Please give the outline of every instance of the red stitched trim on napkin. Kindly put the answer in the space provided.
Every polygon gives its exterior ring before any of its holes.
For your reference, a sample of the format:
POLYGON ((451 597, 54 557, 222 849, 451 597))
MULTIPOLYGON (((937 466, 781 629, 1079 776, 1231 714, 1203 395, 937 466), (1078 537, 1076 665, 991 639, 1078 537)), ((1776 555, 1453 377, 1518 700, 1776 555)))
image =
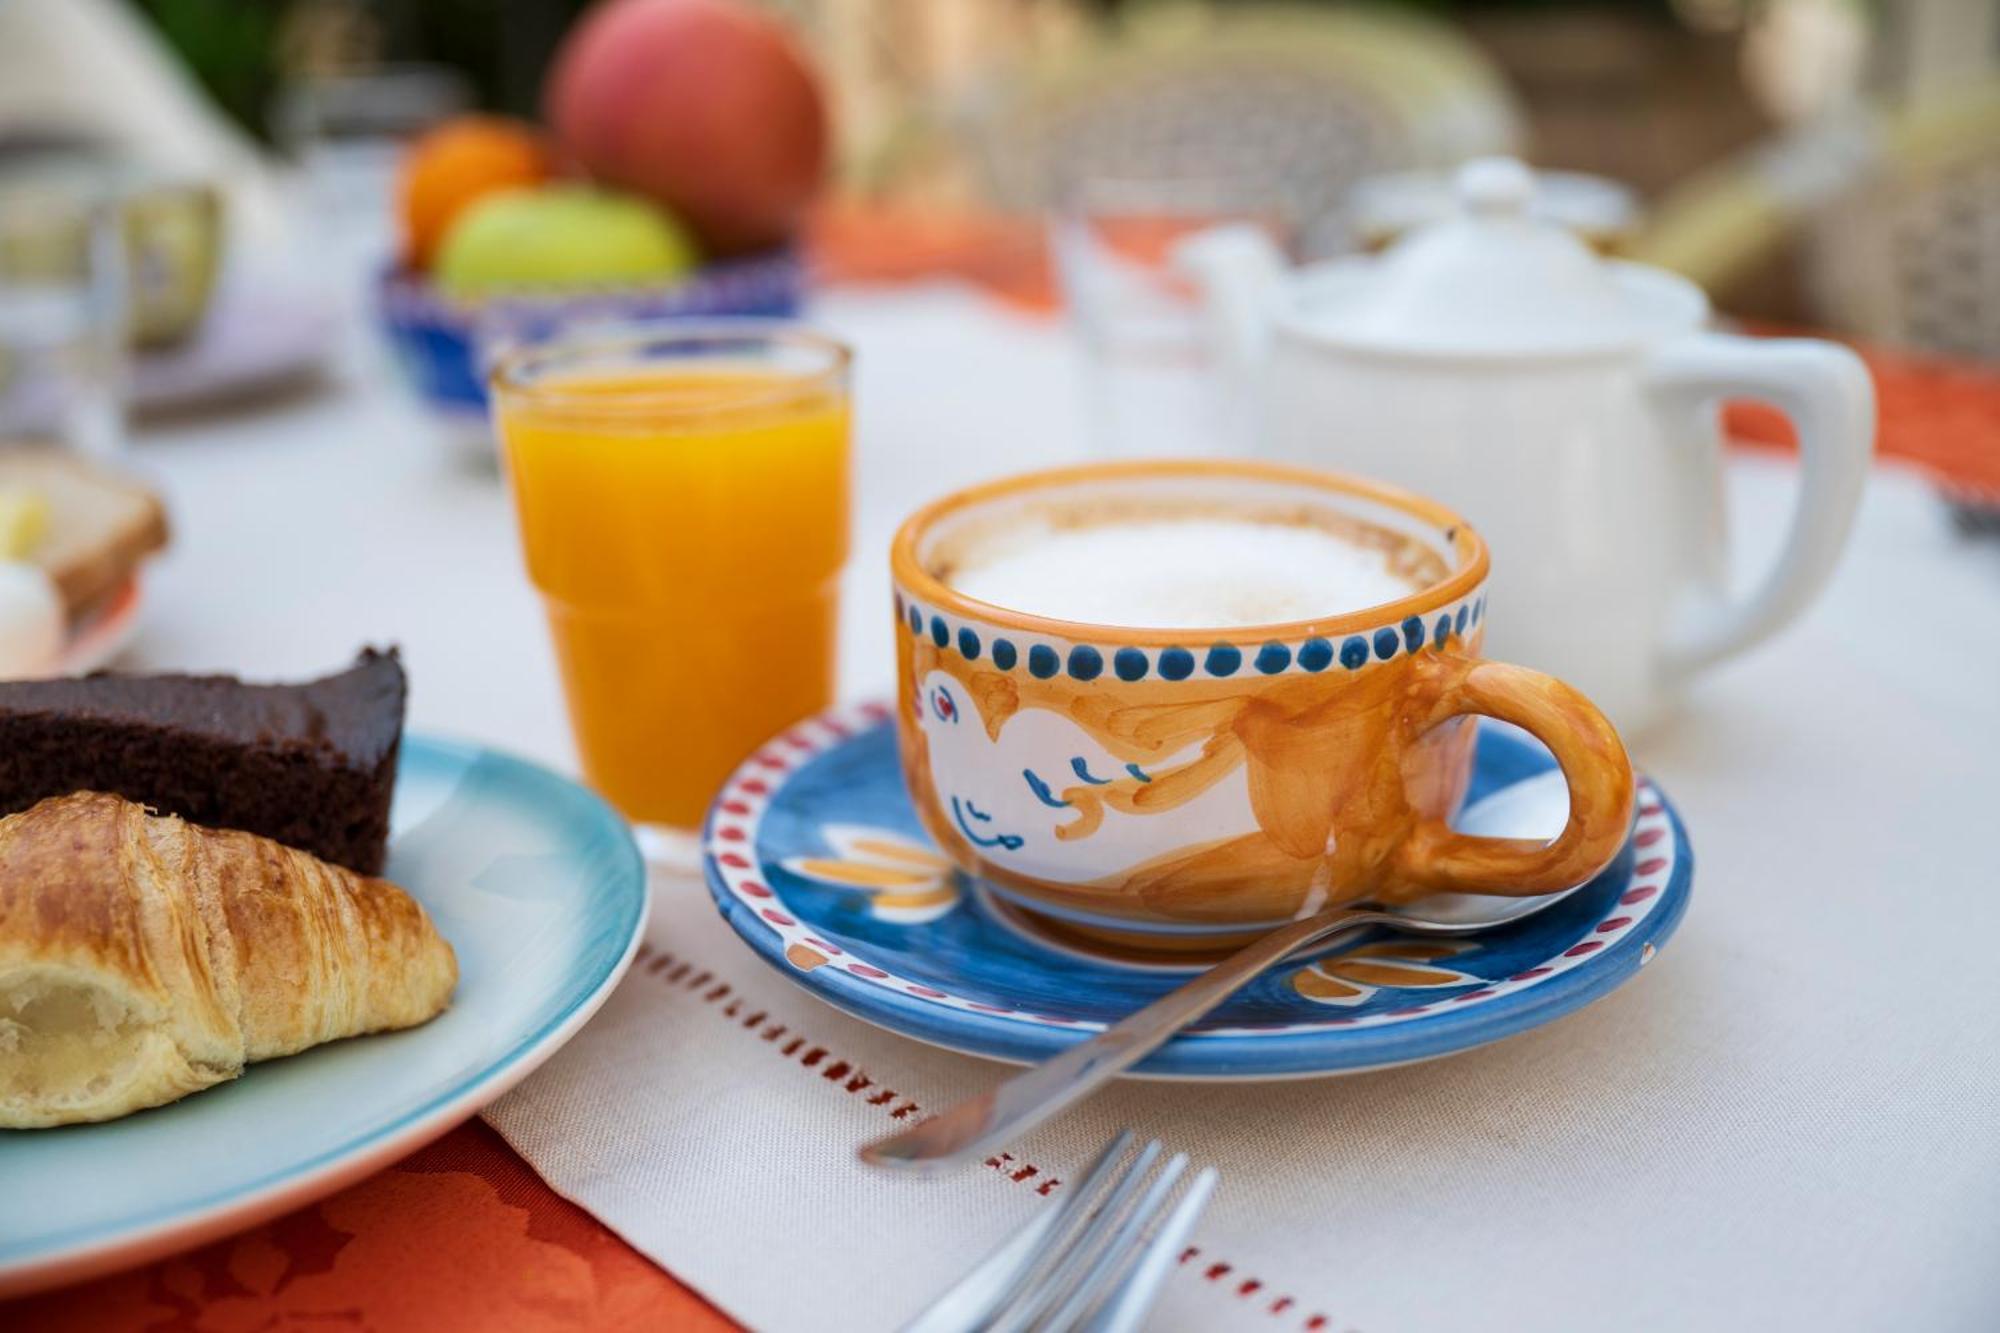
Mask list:
MULTIPOLYGON (((1015 1183, 1026 1183, 1040 1174, 1039 1168, 1029 1164, 1020 1163, 1010 1154, 1003 1152, 987 1159, 983 1165, 998 1172, 1015 1183)), ((1047 1177, 1038 1182, 1035 1192, 1045 1198, 1062 1184, 1061 1178, 1047 1177)))
MULTIPOLYGON (((922 1110, 919 1103, 879 1084, 851 1062, 840 1058, 801 1035, 792 1034, 787 1025, 734 995, 732 984, 718 980, 714 973, 643 942, 635 958, 634 970, 688 992, 695 993, 721 1017, 758 1036, 782 1056, 816 1072, 821 1079, 886 1111, 891 1119, 904 1120, 922 1110)), ((983 1164, 1014 1184, 1033 1184, 1036 1195, 1047 1197, 1061 1187, 1062 1180, 1002 1151, 983 1164)), ((1293 1315, 1305 1333, 1320 1333, 1331 1326, 1325 1313, 1293 1314, 1298 1304, 1289 1294, 1257 1302, 1269 1316, 1293 1315)), ((1252 1301, 1267 1289, 1263 1280, 1245 1276, 1230 1288, 1238 1299, 1252 1301)), ((1235 1269, 1228 1263, 1212 1262, 1201 1274, 1208 1282, 1219 1285, 1235 1269)), ((1200 1254, 1198 1247, 1189 1246, 1179 1258, 1184 1267, 1200 1254)))

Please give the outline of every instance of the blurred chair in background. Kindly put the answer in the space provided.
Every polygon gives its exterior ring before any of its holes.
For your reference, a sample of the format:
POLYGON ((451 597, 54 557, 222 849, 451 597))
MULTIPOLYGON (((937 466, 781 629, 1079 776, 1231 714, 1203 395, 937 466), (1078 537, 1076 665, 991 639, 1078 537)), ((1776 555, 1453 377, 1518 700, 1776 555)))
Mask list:
POLYGON ((1344 248, 1340 203, 1357 180, 1386 170, 1449 166, 1468 156, 1513 149, 1520 136, 1520 116, 1499 75, 1479 51, 1453 29, 1406 12, 1358 7, 1312 8, 1284 5, 1150 7, 1059 57, 997 72, 955 109, 955 128, 969 145, 988 202, 1017 211, 1044 211, 1076 185, 1094 178, 1255 180, 1278 192, 1307 252, 1344 248))
POLYGON ((1216 357, 1188 286, 1169 261, 1175 238, 1224 222, 1258 224, 1300 254, 1317 255, 1353 248, 1353 229, 1344 210, 1353 186, 1384 171, 1447 166, 1467 156, 1511 147, 1519 137, 1519 115, 1496 71, 1452 29, 1395 10, 1262 5, 1148 7, 1067 50, 994 68, 956 107, 955 125, 988 207, 1049 217, 1058 276, 1080 341, 1087 411, 1098 450, 1113 456, 1232 452, 1241 432, 1214 374, 1216 357))
POLYGON ((1659 204, 1651 227, 1635 246, 1639 258, 1677 269, 1727 303, 1728 289, 1795 239, 1803 245, 1806 283, 1818 318, 1845 335, 1970 358, 2000 360, 2000 78, 1948 92, 1913 110, 1891 114, 1855 109, 1834 114, 1696 177, 1659 204))
POLYGON ((1806 253, 1808 286, 1820 310, 1834 328, 1864 338, 1974 359, 2000 361, 2000 78, 1898 119, 1884 128, 1881 152, 1860 180, 1834 198, 1808 222, 1806 253))
POLYGON ((823 74, 834 113, 841 193, 854 201, 963 209, 973 191, 961 146, 945 128, 949 112, 966 87, 1000 66, 1052 57, 1087 41, 1095 20, 1084 0, 757 0, 792 24, 805 40, 823 74))
POLYGON ((1740 66, 1745 87, 1780 130, 1678 183, 1655 207, 1652 227, 1638 242, 1640 257, 1678 269, 1699 282, 1724 306, 1923 351, 1987 360, 2000 356, 2000 5, 1964 0, 1903 0, 1887 6, 1836 0, 1674 0, 1741 30, 1740 66), (1771 295, 1782 288, 1791 295, 1772 309, 1771 295))

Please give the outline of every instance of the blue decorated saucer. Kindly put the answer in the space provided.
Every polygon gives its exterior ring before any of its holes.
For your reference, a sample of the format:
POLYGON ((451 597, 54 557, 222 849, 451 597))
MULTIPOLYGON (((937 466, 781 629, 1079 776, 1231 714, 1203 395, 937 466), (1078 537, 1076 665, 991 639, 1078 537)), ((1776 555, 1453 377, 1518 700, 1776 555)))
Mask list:
MULTIPOLYGON (((951 865, 926 837, 904 788, 889 710, 873 704, 838 709, 799 725, 752 756, 724 786, 703 833, 706 880, 726 920, 762 958, 824 1000, 860 1018, 921 1041, 999 1060, 1030 1063, 1055 1054, 1181 983, 1199 964, 1134 960, 1060 933, 997 899, 951 865)), ((1435 1058, 1489 1043, 1550 1021, 1609 992, 1649 961, 1677 925, 1689 900, 1694 860, 1684 825, 1657 787, 1641 780, 1634 833, 1612 866, 1560 904, 1513 926, 1465 941, 1368 935, 1275 969, 1136 1067, 1140 1075, 1192 1079, 1272 1079, 1337 1074, 1435 1058)), ((1545 750, 1512 729, 1484 721, 1462 829, 1487 836, 1547 837, 1564 822, 1567 791, 1545 750)))

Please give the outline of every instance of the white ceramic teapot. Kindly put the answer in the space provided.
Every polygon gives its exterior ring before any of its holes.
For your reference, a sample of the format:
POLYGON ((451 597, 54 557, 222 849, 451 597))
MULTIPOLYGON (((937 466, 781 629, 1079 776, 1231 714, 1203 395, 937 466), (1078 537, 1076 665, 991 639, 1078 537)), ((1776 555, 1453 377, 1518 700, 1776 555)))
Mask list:
POLYGON ((1826 341, 1739 338, 1707 331, 1709 304, 1695 285, 1660 269, 1602 260, 1568 232, 1530 216, 1533 176, 1519 161, 1483 158, 1460 169, 1458 216, 1415 232, 1378 258, 1341 259, 1288 274, 1266 235, 1253 227, 1220 228, 1185 241, 1177 259, 1201 292, 1220 349, 1242 378, 1259 453, 1404 484, 1467 514, 1495 550, 1493 655, 1555 673, 1581 688, 1628 731, 1658 718, 1688 674, 1764 639, 1800 613, 1828 578, 1852 522, 1873 445, 1873 384, 1851 351, 1826 341), (1761 399, 1785 412, 1799 435, 1803 481, 1791 528, 1775 566, 1746 598, 1728 596, 1718 406, 1725 398, 1761 399))

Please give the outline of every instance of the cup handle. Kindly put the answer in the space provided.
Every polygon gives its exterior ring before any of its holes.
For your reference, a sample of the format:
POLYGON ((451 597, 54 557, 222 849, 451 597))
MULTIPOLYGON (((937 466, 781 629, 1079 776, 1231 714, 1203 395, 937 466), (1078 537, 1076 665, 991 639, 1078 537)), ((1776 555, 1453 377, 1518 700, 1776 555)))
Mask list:
POLYGON ((1874 384, 1863 361, 1845 346, 1820 340, 1753 338, 1704 333, 1672 342, 1654 358, 1648 369, 1648 385, 1664 411, 1683 415, 1708 414, 1726 397, 1754 398, 1777 407, 1793 424, 1799 444, 1801 486, 1783 548, 1773 568, 1750 596, 1705 607, 1666 648, 1663 669, 1675 679, 1757 644, 1794 619, 1815 596, 1831 574, 1852 523, 1866 479, 1875 437, 1874 384))
POLYGON ((1563 831, 1552 841, 1474 836, 1456 832, 1442 818, 1421 821, 1396 853, 1391 872, 1399 882, 1433 892, 1475 892, 1517 897, 1566 890, 1599 873, 1618 853, 1629 834, 1634 804, 1634 783, 1630 761, 1615 728, 1584 695, 1558 679, 1518 666, 1444 652, 1434 659, 1443 676, 1435 709, 1421 724, 1426 728, 1469 713, 1487 716, 1522 726, 1551 750, 1565 777, 1569 794, 1569 815, 1563 831))

